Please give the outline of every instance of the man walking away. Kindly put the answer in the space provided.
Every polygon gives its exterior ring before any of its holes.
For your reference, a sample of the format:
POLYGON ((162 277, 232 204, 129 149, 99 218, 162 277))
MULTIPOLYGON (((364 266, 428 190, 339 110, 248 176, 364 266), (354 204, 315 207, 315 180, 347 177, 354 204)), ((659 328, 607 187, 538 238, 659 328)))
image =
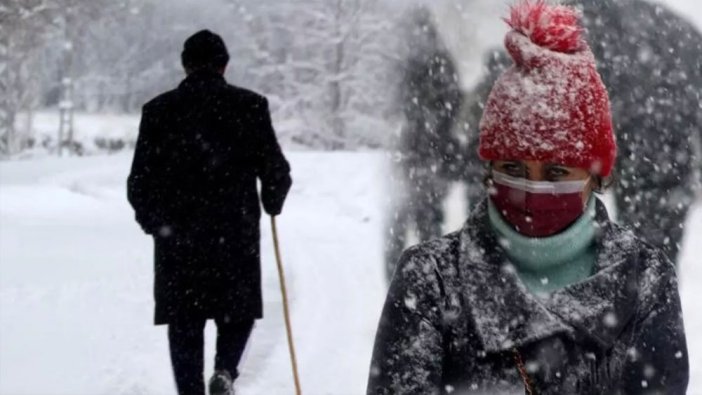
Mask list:
POLYGON ((203 374, 203 333, 206 320, 215 319, 218 331, 216 346, 215 372, 209 383, 210 394, 233 394, 232 382, 238 377, 237 367, 255 320, 262 317, 259 219, 261 215, 256 179, 261 181, 261 199, 265 212, 273 216, 280 214, 291 183, 290 168, 277 142, 270 118, 267 100, 263 96, 228 84, 223 76, 229 57, 225 44, 219 35, 203 30, 186 39, 181 59, 187 75, 177 88, 161 95, 144 105, 138 140, 128 185, 128 198, 135 211, 137 221, 146 233, 153 236, 155 244, 155 325, 167 324, 172 365, 179 394, 197 395, 205 393, 203 374))

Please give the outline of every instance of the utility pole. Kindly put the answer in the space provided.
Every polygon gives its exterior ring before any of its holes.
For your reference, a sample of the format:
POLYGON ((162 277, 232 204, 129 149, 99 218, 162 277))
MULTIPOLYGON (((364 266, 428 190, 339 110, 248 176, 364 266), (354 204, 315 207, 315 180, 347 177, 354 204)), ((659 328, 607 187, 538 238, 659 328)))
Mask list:
POLYGON ((58 156, 62 156, 64 145, 68 147, 69 154, 73 153, 74 145, 74 101, 73 88, 74 86, 72 77, 73 43, 68 32, 70 22, 69 15, 66 15, 64 22, 64 45, 63 50, 64 54, 61 81, 61 99, 59 103, 59 113, 60 117, 59 121, 58 140, 58 156))
POLYGON ((73 125, 73 107, 72 96, 73 87, 72 80, 68 77, 64 77, 61 84, 62 88, 62 98, 59 104, 59 113, 60 117, 59 121, 58 142, 58 156, 62 156, 63 146, 67 145, 70 154, 72 150, 74 130, 73 125))
POLYGON ((12 63, 11 54, 13 50, 11 40, 11 33, 16 27, 17 22, 10 18, 10 12, 6 11, 0 10, 0 18, 2 22, 0 25, 0 155, 8 155, 12 153, 12 145, 15 132, 14 128, 15 108, 11 95, 13 94, 12 85, 16 82, 13 74, 15 65, 12 63))

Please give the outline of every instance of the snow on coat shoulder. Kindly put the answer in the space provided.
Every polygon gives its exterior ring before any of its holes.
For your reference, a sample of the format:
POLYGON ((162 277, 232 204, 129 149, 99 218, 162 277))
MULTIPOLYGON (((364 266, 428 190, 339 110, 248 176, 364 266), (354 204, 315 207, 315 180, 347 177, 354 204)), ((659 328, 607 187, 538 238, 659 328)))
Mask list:
POLYGON ((413 393, 445 393, 451 390, 461 393, 523 393, 524 388, 513 358, 515 348, 523 357, 539 394, 588 393, 641 393, 648 390, 684 395, 688 380, 688 358, 674 267, 660 252, 636 238, 631 232, 610 222, 603 205, 598 202, 596 219, 600 229, 596 270, 590 278, 554 292, 548 298, 539 298, 529 292, 514 273, 489 226, 486 205, 483 201, 461 231, 407 250, 400 262, 390 287, 376 337, 368 388, 368 394, 413 393))

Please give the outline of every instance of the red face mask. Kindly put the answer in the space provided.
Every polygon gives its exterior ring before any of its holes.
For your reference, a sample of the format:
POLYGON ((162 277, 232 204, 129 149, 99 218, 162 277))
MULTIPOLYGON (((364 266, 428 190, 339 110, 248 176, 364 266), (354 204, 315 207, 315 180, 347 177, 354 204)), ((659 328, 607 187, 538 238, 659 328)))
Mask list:
POLYGON ((545 237, 554 235, 565 229, 579 218, 585 210, 582 194, 589 180, 566 181, 554 182, 532 181, 522 178, 516 178, 494 171, 492 177, 494 190, 490 191, 491 199, 498 211, 502 214, 506 221, 513 225, 519 233, 529 237, 545 237))

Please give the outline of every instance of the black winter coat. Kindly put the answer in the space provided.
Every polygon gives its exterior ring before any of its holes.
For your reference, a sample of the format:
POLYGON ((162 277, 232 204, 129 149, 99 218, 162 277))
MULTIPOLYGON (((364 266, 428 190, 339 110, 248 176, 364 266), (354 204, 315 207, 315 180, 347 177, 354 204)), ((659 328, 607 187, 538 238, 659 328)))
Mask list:
POLYGON ((525 389, 514 358, 514 349, 521 354, 536 394, 685 394, 688 381, 688 357, 674 266, 660 252, 609 221, 603 205, 598 201, 596 221, 599 227, 596 273, 586 280, 554 292, 546 299, 541 299, 528 292, 509 264, 490 226, 485 202, 480 203, 463 229, 447 236, 409 249, 403 256, 393 278, 377 333, 367 394, 525 394, 525 389))
POLYGON ((266 99, 258 94, 227 84, 222 76, 214 72, 198 71, 189 75, 176 89, 163 94, 144 105, 138 140, 128 184, 128 198, 135 211, 137 223, 155 239, 155 324, 167 324, 176 319, 228 317, 232 320, 262 318, 259 240, 259 222, 261 214, 256 180, 261 180, 261 198, 265 211, 273 216, 280 213, 287 193, 291 185, 290 168, 280 149, 273 130, 266 99))

